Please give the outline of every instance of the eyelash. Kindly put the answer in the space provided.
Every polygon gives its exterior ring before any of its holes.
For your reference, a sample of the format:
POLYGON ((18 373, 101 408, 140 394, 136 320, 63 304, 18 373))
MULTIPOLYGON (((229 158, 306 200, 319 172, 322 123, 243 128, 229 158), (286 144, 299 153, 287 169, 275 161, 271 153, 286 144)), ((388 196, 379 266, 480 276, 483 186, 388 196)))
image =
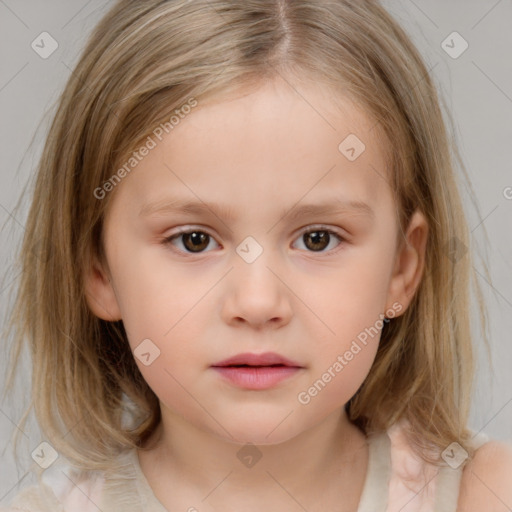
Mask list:
MULTIPOLYGON (((307 252, 314 254, 323 254, 327 253, 332 254, 337 253, 341 248, 346 239, 337 232, 325 226, 319 225, 314 226, 300 232, 296 239, 299 239, 307 234, 319 231, 328 233, 330 236, 334 235, 340 242, 336 248, 329 251, 313 251, 307 250, 307 252)), ((171 242, 176 239, 185 234, 198 233, 202 233, 213 239, 215 238, 207 232, 201 229, 193 228, 195 229, 187 229, 181 230, 167 237, 162 241, 163 245, 168 246, 174 251, 186 255, 185 257, 203 254, 211 251, 201 251, 196 253, 177 249, 171 242)))

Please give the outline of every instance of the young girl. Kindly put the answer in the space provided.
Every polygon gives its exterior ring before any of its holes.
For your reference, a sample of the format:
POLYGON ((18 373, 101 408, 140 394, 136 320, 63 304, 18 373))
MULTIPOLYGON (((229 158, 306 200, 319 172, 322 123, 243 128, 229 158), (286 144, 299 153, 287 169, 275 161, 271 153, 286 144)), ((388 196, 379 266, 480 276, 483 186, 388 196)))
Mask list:
POLYGON ((66 87, 44 149, 23 244, 21 281, 13 318, 17 355, 27 339, 33 359, 33 404, 46 440, 31 453, 40 470, 38 484, 19 492, 7 510, 41 511, 360 511, 503 511, 511 508, 512 448, 467 427, 473 370, 469 308, 470 260, 468 233, 456 184, 453 157, 434 85, 419 54, 401 28, 375 0, 252 0, 244 3, 225 0, 121 1, 115 4, 98 25, 66 87))

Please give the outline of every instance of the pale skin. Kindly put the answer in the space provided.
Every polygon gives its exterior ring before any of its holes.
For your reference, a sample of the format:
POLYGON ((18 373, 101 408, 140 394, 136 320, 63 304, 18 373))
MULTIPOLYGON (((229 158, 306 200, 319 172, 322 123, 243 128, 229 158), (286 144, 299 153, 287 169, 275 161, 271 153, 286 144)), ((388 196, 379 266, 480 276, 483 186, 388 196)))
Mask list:
POLYGON ((161 352, 149 367, 136 360, 142 374, 161 402, 162 422, 152 441, 152 449, 138 452, 141 467, 158 500, 169 510, 284 511, 356 510, 366 475, 368 450, 364 434, 348 420, 344 408, 370 371, 378 346, 378 336, 371 340, 307 406, 298 402, 297 395, 311 386, 348 348, 359 332, 371 326, 397 303, 406 311, 421 280, 429 228, 422 213, 415 211, 405 232, 403 243, 398 243, 396 208, 388 182, 384 152, 373 123, 349 101, 341 98, 337 109, 321 86, 275 81, 253 92, 197 106, 118 186, 103 228, 108 267, 96 262, 86 278, 88 303, 95 314, 106 320, 123 320, 132 350, 148 338, 161 352), (300 362, 303 367, 296 375, 267 390, 244 390, 222 380, 210 365, 241 352, 263 353, 268 350, 300 362), (224 205, 232 209, 232 219, 207 209, 202 213, 149 211, 148 204, 163 203, 171 198, 224 205), (321 204, 332 200, 365 202, 374 213, 350 209, 336 213, 308 214, 292 220, 290 214, 305 204, 321 204), (179 229, 208 234, 201 253, 188 252, 184 237, 175 236, 173 243, 164 241, 179 229), (321 227, 342 236, 341 243, 334 234, 318 253, 305 244, 303 234, 321 227), (352 132, 367 146, 364 152, 352 163, 338 149, 339 143, 352 132), (235 250, 250 235, 264 251, 254 262, 248 264, 235 250), (247 442, 256 445, 262 457, 251 469, 242 464, 236 454, 247 442))

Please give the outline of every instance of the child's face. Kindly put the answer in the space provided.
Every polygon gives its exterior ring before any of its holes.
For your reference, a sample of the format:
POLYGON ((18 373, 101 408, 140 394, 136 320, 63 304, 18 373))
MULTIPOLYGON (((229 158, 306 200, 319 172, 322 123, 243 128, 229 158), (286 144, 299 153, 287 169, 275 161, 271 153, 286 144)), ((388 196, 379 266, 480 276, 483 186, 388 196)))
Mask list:
MULTIPOLYGON (((300 95, 282 80, 248 95, 215 104, 199 105, 160 141, 153 135, 155 146, 119 185, 105 222, 105 246, 111 282, 97 273, 89 279, 89 305, 102 319, 123 319, 132 351, 144 341, 136 361, 145 379, 160 399, 164 420, 181 415, 192 425, 230 440, 265 444, 285 441, 313 426, 340 409, 353 396, 369 372, 378 347, 383 316, 398 316, 405 310, 418 278, 418 259, 409 253, 398 259, 396 209, 389 186, 383 153, 371 122, 346 101, 344 111, 339 111, 318 86, 300 86, 300 95), (301 368, 261 371, 251 387, 247 370, 217 370, 213 365, 238 354, 273 352, 295 362, 301 368), (337 147, 351 132, 367 146, 363 153, 352 162, 337 147), (200 211, 157 209, 172 201, 190 201, 206 207, 200 211), (306 205, 335 204, 327 212, 295 215, 306 205), (195 238, 183 236, 164 242, 180 229, 196 231, 195 238), (350 200, 368 204, 370 209, 343 207, 350 200), (223 207, 222 213, 204 206, 212 202, 223 207)), ((354 146, 354 139, 348 140, 346 149, 354 146)))

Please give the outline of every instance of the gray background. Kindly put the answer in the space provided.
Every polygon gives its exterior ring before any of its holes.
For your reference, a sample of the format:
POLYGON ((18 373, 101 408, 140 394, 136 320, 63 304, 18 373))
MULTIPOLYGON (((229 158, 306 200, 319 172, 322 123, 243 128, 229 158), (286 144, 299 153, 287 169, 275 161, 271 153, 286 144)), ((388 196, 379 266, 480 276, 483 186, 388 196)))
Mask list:
MULTIPOLYGON (((384 5, 397 17, 425 57, 429 69, 454 118, 453 134, 459 145, 476 193, 479 211, 474 208, 466 189, 462 190, 470 223, 473 245, 489 262, 492 282, 485 280, 480 260, 475 264, 486 297, 490 315, 489 331, 493 354, 492 369, 488 364, 483 347, 478 343, 478 369, 471 423, 473 430, 486 432, 491 438, 512 441, 512 341, 510 333, 512 329, 512 168, 511 160, 512 117, 512 0, 385 0, 384 5), (458 59, 451 58, 440 45, 454 31, 458 31, 470 46, 458 59), (489 238, 484 238, 485 229, 489 238)), ((0 138, 2 142, 0 184, 0 225, 7 224, 0 234, 0 305, 3 315, 13 290, 15 248, 23 232, 27 204, 13 216, 13 209, 24 185, 34 171, 50 118, 49 113, 69 76, 85 39, 110 4, 96 0, 45 0, 0 0, 0 103, 2 115, 0 122, 0 138), (49 32, 60 46, 48 59, 41 58, 30 45, 42 31, 49 32)), ((14 461, 10 437, 29 398, 26 392, 30 381, 30 371, 27 363, 26 369, 19 381, 16 396, 0 404, 0 505, 7 504, 20 487, 30 483, 33 476, 26 474, 32 462, 30 454, 43 439, 32 421, 22 434, 21 457, 17 465, 14 461)), ((0 376, 7 366, 5 340, 0 345, 0 376)))

